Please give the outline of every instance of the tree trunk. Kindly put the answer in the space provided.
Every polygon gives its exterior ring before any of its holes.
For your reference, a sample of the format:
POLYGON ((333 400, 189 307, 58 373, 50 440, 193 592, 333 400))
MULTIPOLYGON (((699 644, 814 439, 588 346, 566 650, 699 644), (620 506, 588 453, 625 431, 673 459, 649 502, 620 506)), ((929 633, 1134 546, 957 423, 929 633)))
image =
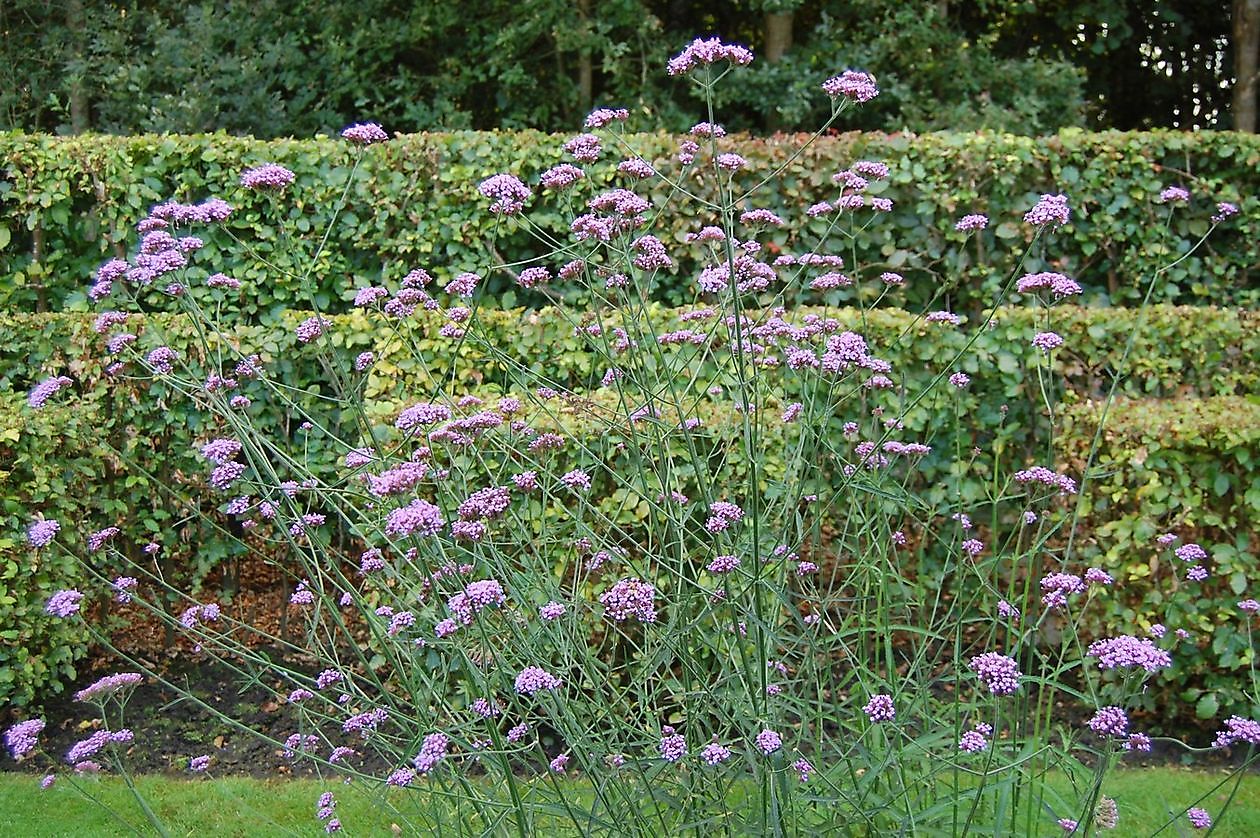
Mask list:
MULTIPOLYGON (((778 63, 792 46, 793 40, 793 31, 794 11, 767 13, 764 18, 764 33, 765 43, 763 55, 766 62, 772 64, 778 63)), ((766 119, 766 126, 769 131, 776 132, 780 130, 781 120, 777 109, 770 103, 766 119)))
POLYGON ((73 65, 69 72, 69 103, 72 134, 84 134, 90 128, 90 105, 85 85, 86 49, 85 51, 86 35, 82 0, 68 0, 66 7, 66 22, 71 38, 71 52, 73 65))
POLYGON ((590 46, 586 41, 589 36, 589 20, 591 8, 591 0, 577 0, 578 11, 583 42, 579 55, 578 74, 579 106, 582 114, 590 113, 593 103, 593 61, 590 46))
POLYGON ((1232 94, 1232 106, 1235 130, 1254 134, 1257 129, 1257 101, 1258 61, 1260 57, 1260 0, 1233 0, 1233 37, 1235 52, 1235 82, 1232 94))
POLYGON ((767 63, 777 63, 791 47, 793 43, 793 23, 794 15, 792 11, 783 12, 767 13, 764 19, 764 35, 765 39, 764 58, 767 63))

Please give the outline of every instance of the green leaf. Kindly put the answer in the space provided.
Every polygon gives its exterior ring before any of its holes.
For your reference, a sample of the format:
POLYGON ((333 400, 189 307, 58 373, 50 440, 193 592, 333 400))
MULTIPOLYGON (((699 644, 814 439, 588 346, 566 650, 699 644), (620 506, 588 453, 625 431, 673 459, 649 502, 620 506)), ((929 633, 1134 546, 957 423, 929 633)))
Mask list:
POLYGON ((1219 701, 1215 693, 1206 693, 1200 698, 1196 704, 1195 711, 1197 717, 1201 719, 1208 719, 1216 717, 1218 715, 1220 707, 1219 701))

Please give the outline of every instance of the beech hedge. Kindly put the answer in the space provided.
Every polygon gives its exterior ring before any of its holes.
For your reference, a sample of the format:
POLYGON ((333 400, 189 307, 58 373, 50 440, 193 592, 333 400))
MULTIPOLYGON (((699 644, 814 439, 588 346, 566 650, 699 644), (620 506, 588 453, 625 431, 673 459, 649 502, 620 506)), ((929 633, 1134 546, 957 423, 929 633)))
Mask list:
MULTIPOLYGON (((162 540, 161 567, 168 580, 185 590, 210 584, 227 597, 243 566, 275 558, 242 531, 199 514, 206 473, 195 447, 217 431, 211 415, 195 406, 172 414, 164 381, 105 375, 103 342, 86 313, 0 314, 0 560, 0 636, 22 642, 30 653, 0 659, 0 699, 21 703, 66 682, 86 643, 41 616, 49 590, 73 585, 79 572, 68 558, 45 550, 34 559, 25 544, 25 526, 37 515, 60 518, 70 545, 92 530, 118 524, 126 534, 120 548, 133 556, 149 538, 162 540), (64 373, 74 380, 71 394, 60 394, 40 413, 25 408, 23 396, 39 380, 64 373)), ((1055 360, 1064 408, 1055 426, 1075 468, 1082 468, 1092 436, 1089 407, 1109 390, 1129 334, 1137 334, 1112 421, 1100 462, 1087 486, 1082 553, 1130 573, 1129 539, 1147 543, 1151 528, 1166 527, 1208 545, 1224 566, 1253 567, 1259 490, 1249 474, 1260 452, 1254 404, 1245 397, 1260 391, 1260 312, 1212 307, 1153 306, 1148 310, 1062 306, 1054 309, 1055 328, 1069 339, 1055 360), (1147 453, 1145 472, 1122 460, 1136 439, 1147 453), (1171 434, 1141 418, 1158 415, 1186 430, 1171 434), (1139 492, 1157 472, 1162 494, 1139 492)), ((1029 337, 1045 326, 1045 313, 1016 305, 999 309, 955 367, 947 366, 972 332, 932 323, 900 310, 815 309, 798 312, 830 315, 861 332, 911 393, 941 373, 960 367, 974 378, 970 389, 923 400, 905 418, 907 429, 943 452, 979 447, 1001 458, 1004 469, 1039 460, 1045 451, 1031 446, 1031 429, 1047 426, 1029 337)), ((327 340, 318 344, 345 370, 360 351, 376 350, 376 364, 362 382, 375 422, 391 423, 399 407, 442 388, 489 397, 518 390, 520 368, 542 372, 559 388, 585 395, 594 391, 604 370, 595 342, 554 309, 477 310, 487 344, 441 336, 439 315, 420 311, 409 323, 411 343, 382 316, 358 312, 332 317, 327 340), (432 379, 424 363, 455 355, 454 378, 432 379)), ((271 377, 287 384, 294 399, 335 429, 344 419, 320 404, 330 385, 316 345, 299 345, 293 327, 310 312, 287 311, 267 324, 241 324, 229 332, 236 350, 259 353, 271 377)), ((979 465, 947 482, 951 458, 944 452, 922 461, 920 496, 940 508, 959 503, 985 521, 992 475, 979 465)), ((286 407, 258 398, 249 409, 255 422, 316 463, 332 463, 346 453, 320 434, 308 434, 286 407)), ((1203 663, 1176 675, 1172 687, 1195 699, 1210 692, 1223 707, 1241 700, 1238 666, 1203 663)), ((179 315, 134 315, 128 325, 143 345, 160 340, 193 359, 200 355, 191 323, 179 315)), ((1122 591, 1104 620, 1125 627, 1154 612, 1144 593, 1134 599, 1122 591)), ((610 519, 634 524, 633 499, 608 497, 610 519)), ((660 307, 650 313, 663 330, 676 328, 681 311, 660 307)))
MULTIPOLYGON (((535 258, 541 251, 523 228, 488 215, 475 187, 487 175, 508 170, 537 187, 540 172, 561 161, 563 136, 524 131, 410 134, 362 151, 335 139, 261 141, 223 135, 110 137, 0 134, 0 310, 53 311, 83 308, 86 286, 99 263, 126 253, 135 223, 158 201, 222 196, 237 209, 196 258, 247 283, 229 305, 249 321, 267 322, 289 308, 347 311, 355 288, 399 277, 420 266, 440 275, 535 258), (281 196, 246 191, 237 182, 243 169, 275 161, 296 172, 296 184, 281 196), (331 222, 334 231, 322 251, 317 243, 331 222), (354 171, 345 206, 336 212, 354 171)), ((893 134, 854 133, 823 137, 796 158, 805 135, 726 138, 751 164, 736 182, 758 183, 779 164, 787 169, 763 190, 764 206, 781 214, 788 224, 766 238, 769 252, 812 252, 830 222, 805 216, 805 208, 835 194, 830 175, 859 159, 885 159, 892 169, 889 181, 872 183, 872 193, 894 200, 894 211, 875 219, 856 250, 832 240, 863 280, 892 269, 907 277, 907 287, 892 303, 915 311, 934 299, 972 313, 993 303, 1004 278, 1013 272, 1051 269, 1075 275, 1092 304, 1128 305, 1140 299, 1152 272, 1186 251, 1206 232, 1217 201, 1235 202, 1242 212, 1213 233, 1208 244, 1161 276, 1152 299, 1163 303, 1255 306, 1260 297, 1255 271, 1260 258, 1260 137, 1227 132, 1067 132, 1040 138, 983 133, 893 134), (1068 193, 1073 222, 1024 256, 1031 232, 1021 217, 1041 193, 1068 193), (979 212, 991 216, 990 228, 970 239, 953 229, 959 216, 979 212), (1161 188, 1178 183, 1192 191, 1191 205, 1172 209, 1156 201, 1161 188)), ((634 133, 606 143, 603 157, 570 195, 556 196, 536 190, 530 218, 542 230, 566 240, 568 222, 592 193, 615 182, 647 193, 662 210, 655 233, 669 246, 677 267, 655 289, 659 301, 674 306, 694 300, 699 251, 681 243, 697 226, 687 206, 661 177, 632 185, 616 174, 616 163, 632 148, 671 179, 678 173, 675 136, 634 133)), ((486 290, 504 307, 542 307, 548 300, 500 272, 487 278, 486 290)), ((790 293, 787 302, 843 304, 881 284, 856 289, 790 293)), ((711 185, 688 174, 683 184, 702 198, 711 185)))

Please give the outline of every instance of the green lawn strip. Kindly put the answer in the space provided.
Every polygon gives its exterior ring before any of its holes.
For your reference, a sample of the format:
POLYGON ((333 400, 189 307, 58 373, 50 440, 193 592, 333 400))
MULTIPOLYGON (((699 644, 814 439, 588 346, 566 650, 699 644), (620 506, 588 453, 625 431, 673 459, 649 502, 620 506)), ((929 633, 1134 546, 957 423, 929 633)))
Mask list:
MULTIPOLYGON (((262 836, 315 835, 324 833, 315 815, 315 801, 323 791, 332 791, 338 798, 337 813, 347 835, 392 835, 391 824, 399 824, 402 834, 411 834, 421 821, 418 809, 424 806, 425 820, 457 835, 459 823, 475 830, 475 811, 450 799, 439 799, 422 791, 391 790, 383 797, 377 788, 346 786, 336 781, 230 778, 208 780, 153 776, 137 778, 138 787, 173 836, 262 836)), ((0 834, 9 838, 59 838, 63 836, 121 836, 154 833, 120 779, 108 778, 80 780, 80 786, 112 808, 132 829, 78 792, 65 776, 51 790, 40 790, 38 776, 0 773, 0 834)), ((1216 818, 1232 786, 1232 781, 1213 791, 1228 776, 1225 772, 1167 768, 1121 770, 1111 773, 1102 792, 1117 799, 1121 819, 1114 835, 1150 835, 1189 806, 1200 805, 1216 818)), ((1245 777, 1230 810, 1219 820, 1216 836, 1260 836, 1260 774, 1245 777)), ((581 810, 590 799, 590 789, 584 782, 569 780, 575 807, 581 810)), ((534 826, 551 834, 571 834, 575 831, 539 821, 534 826)), ((1064 775, 1054 775, 1050 781, 1060 793, 1070 794, 1070 785, 1064 775)), ((1046 812, 1038 821, 1046 825, 1045 835, 1053 834, 1053 818, 1046 812)), ((1178 835, 1187 825, 1183 817, 1165 835, 1178 835)))

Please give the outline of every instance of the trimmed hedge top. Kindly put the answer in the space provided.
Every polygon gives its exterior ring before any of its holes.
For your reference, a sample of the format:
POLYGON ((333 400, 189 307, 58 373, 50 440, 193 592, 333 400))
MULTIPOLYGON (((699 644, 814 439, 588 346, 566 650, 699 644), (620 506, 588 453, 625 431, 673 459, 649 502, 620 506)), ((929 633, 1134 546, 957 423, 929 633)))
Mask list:
MULTIPOLYGON (((442 275, 538 257, 538 245, 518 227, 489 214, 476 185, 491 173, 511 171, 536 187, 530 218, 568 241, 567 223, 593 192, 615 183, 643 191, 663 207, 671 187, 660 178, 628 185, 614 171, 627 152, 609 137, 602 158, 570 195, 558 196, 537 190, 539 173, 562 160, 562 137, 527 131, 406 135, 366 150, 326 250, 318 258, 309 289, 284 272, 307 266, 356 166, 356 150, 333 139, 261 141, 222 135, 137 137, 0 135, 0 306, 12 312, 82 308, 86 286, 101 261, 126 253, 134 224, 158 201, 222 196, 237 208, 223 231, 210 233, 196 263, 246 281, 246 290, 229 304, 250 320, 270 320, 289 307, 346 311, 357 287, 397 278, 419 266, 442 275), (239 187, 241 171, 264 162, 280 162, 298 175, 294 187, 279 197, 239 187), (248 255, 224 233, 245 237, 255 253, 248 255)), ((1206 231, 1217 200, 1232 201, 1243 211, 1214 234, 1208 246, 1164 274, 1153 298, 1161 302, 1256 306, 1260 294, 1252 278, 1260 253, 1255 211, 1260 204, 1260 137, 1224 132, 1089 133, 1075 130, 1042 139, 991 134, 886 135, 853 133, 823 138, 788 163, 805 137, 727 138, 751 163, 741 176, 750 187, 784 163, 787 168, 758 195, 759 205, 777 212, 789 223, 765 239, 769 252, 812 252, 829 221, 805 216, 804 208, 834 195, 831 175, 861 158, 888 161, 890 180, 872 185, 872 193, 894 200, 893 212, 876 218, 857 250, 843 253, 860 278, 895 269, 909 285, 893 303, 915 310, 944 292, 956 311, 976 311, 992 300, 1003 279, 1015 271, 1059 270, 1076 276, 1089 304, 1133 303, 1155 269, 1187 249, 1206 231), (1018 264, 1032 233, 1021 217, 1041 193, 1064 192, 1071 199, 1072 222, 1018 264), (958 218, 973 211, 990 215, 990 229, 970 238, 952 228, 958 218), (1161 189, 1176 183, 1191 189, 1191 205, 1173 211, 1156 200, 1161 189)), ((659 279, 657 298, 673 306, 692 301, 702 252, 681 242, 701 224, 691 206, 675 199, 652 229, 669 247, 676 271, 659 279)), ((671 178, 678 174, 675 137, 644 134, 624 136, 625 143, 671 178)), ((488 280, 485 291, 505 307, 542 305, 546 298, 515 286, 502 272, 488 280)), ((811 291, 787 302, 844 303, 854 291, 842 289, 826 299, 811 291)), ((704 198, 712 183, 689 175, 686 187, 704 198)))

